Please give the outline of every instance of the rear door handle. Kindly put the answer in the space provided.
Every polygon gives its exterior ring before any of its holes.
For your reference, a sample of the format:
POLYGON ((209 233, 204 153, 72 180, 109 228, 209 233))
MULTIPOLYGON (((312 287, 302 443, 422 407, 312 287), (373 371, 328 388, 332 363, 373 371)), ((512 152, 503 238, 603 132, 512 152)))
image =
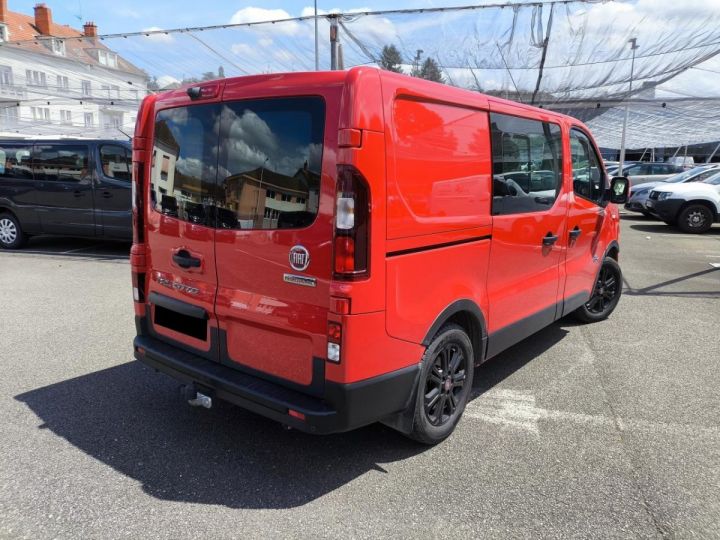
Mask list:
POLYGON ((74 197, 78 198, 83 196, 84 194, 84 192, 80 190, 74 190, 73 193, 74 197))
POLYGON ((573 241, 577 239, 581 234, 581 229, 576 225, 569 233, 570 240, 573 241))
POLYGON ((543 246, 552 246, 557 241, 559 237, 557 235, 553 235, 550 231, 543 238, 542 244, 543 242, 543 246))
POLYGON ((189 252, 185 250, 181 250, 173 254, 172 258, 175 263, 182 268, 199 268, 201 265, 201 259, 191 256, 189 252))
POLYGON ((102 197, 105 198, 111 198, 113 196, 111 192, 106 191, 102 193, 102 197))

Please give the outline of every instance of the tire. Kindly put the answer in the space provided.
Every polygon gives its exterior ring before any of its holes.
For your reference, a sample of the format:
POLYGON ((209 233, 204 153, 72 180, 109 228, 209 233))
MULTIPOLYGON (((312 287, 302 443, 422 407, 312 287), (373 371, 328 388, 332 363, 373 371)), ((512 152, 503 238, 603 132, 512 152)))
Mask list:
POLYGON ((620 299, 622 292, 622 273, 619 265, 615 260, 610 257, 606 257, 603 262, 591 296, 589 301, 574 312, 575 318, 584 323, 591 323, 601 321, 609 317, 616 307, 620 299))
POLYGON ((18 220, 13 214, 7 212, 5 213, 0 213, 0 248, 5 249, 17 249, 23 246, 26 242, 27 238, 22 229, 18 220))
POLYGON ((433 339, 423 356, 414 408, 413 427, 409 437, 424 444, 433 445, 441 442, 451 434, 461 417, 469 397, 473 382, 474 360, 472 343, 464 329, 455 324, 449 324, 442 327, 433 339))
POLYGON ((696 234, 700 234, 706 232, 711 228, 714 218, 712 211, 704 205, 700 204, 695 204, 684 207, 678 216, 677 225, 680 230, 685 233, 696 234))

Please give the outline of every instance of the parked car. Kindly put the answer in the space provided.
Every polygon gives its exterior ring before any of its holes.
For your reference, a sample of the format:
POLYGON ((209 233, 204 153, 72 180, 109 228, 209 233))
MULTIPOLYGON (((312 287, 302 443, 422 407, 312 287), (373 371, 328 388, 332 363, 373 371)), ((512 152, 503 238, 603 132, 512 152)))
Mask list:
POLYGON ((667 159, 667 163, 683 167, 685 170, 695 167, 695 162, 693 156, 674 156, 667 159))
POLYGON ((475 366, 571 312, 584 323, 607 318, 620 300, 622 279, 618 258, 619 203, 625 202, 629 185, 624 177, 608 182, 595 141, 581 121, 556 113, 391 72, 360 67, 345 71, 264 75, 206 82, 146 97, 138 114, 133 149, 136 199, 131 267, 137 334, 133 345, 136 359, 183 382, 190 404, 212 406, 214 398, 226 400, 298 429, 315 433, 340 432, 381 421, 424 443, 434 444, 448 436, 460 419, 471 390, 475 366), (165 213, 162 198, 174 197, 173 212, 165 213), (187 208, 205 207, 192 218, 187 208), (562 172, 570 168, 578 173, 572 178, 562 172))
MULTIPOLYGON (((685 170, 682 166, 658 162, 640 162, 627 166, 626 164, 623 168, 623 176, 627 177, 630 181, 631 187, 645 182, 654 181, 660 181, 668 178, 685 170)), ((617 170, 611 174, 617 175, 617 170)))
POLYGON ((668 224, 675 225, 682 231, 688 233, 703 233, 710 229, 713 223, 720 220, 720 172, 703 181, 695 183, 664 185, 656 187, 650 194, 646 206, 650 211, 668 224))
POLYGON ((41 234, 123 240, 129 241, 132 237, 131 210, 131 145, 127 142, 108 140, 88 140, 72 139, 50 140, 0 140, 0 248, 15 249, 21 247, 30 236, 41 234))
POLYGON ((642 213, 648 217, 653 217, 653 214, 646 209, 645 204, 652 189, 665 183, 670 184, 692 182, 700 182, 718 173, 720 163, 702 166, 691 169, 670 177, 667 180, 648 182, 636 185, 631 188, 628 201, 624 206, 626 210, 642 213))

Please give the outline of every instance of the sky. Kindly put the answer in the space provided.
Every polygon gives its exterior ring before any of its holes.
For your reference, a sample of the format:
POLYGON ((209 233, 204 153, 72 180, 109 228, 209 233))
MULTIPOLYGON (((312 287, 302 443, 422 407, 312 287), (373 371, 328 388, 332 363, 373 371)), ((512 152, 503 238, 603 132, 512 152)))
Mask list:
MULTIPOLYGON (((79 29, 84 21, 91 20, 98 24, 100 34, 127 32, 143 29, 149 27, 174 28, 192 26, 213 25, 227 23, 239 9, 249 6, 262 6, 268 9, 282 9, 294 16, 298 16, 305 7, 311 4, 312 0, 286 0, 245 2, 216 0, 212 0, 202 3, 202 9, 198 9, 198 0, 189 0, 45 0, 46 4, 51 8, 54 20, 61 24, 68 24, 79 29)), ((317 8, 327 10, 334 9, 347 10, 361 6, 373 10, 388 9, 388 2, 379 0, 361 0, 359 5, 357 1, 334 0, 328 3, 320 0, 317 8)), ((434 2, 430 0, 393 0, 392 8, 427 7, 433 5, 462 5, 462 2, 434 2)), ((31 14, 38 0, 8 0, 9 10, 31 14)))
MULTIPOLYGON (((586 97, 587 93, 562 93, 569 87, 589 88, 589 92, 623 92, 630 67, 627 37, 636 36, 640 45, 634 76, 646 74, 653 81, 676 66, 695 61, 710 49, 693 46, 700 40, 720 44, 720 0, 629 0, 609 3, 572 4, 567 14, 563 5, 557 8, 542 88, 567 99, 586 97), (606 84, 610 79, 621 81, 613 87, 606 84), (562 66, 579 64, 570 72, 562 66), (677 51, 672 54, 652 54, 670 50, 677 51)), ((537 78, 543 31, 536 28, 532 8, 522 9, 515 34, 510 32, 514 15, 510 9, 406 16, 367 17, 347 22, 347 27, 376 56, 384 44, 397 44, 406 62, 411 62, 417 48, 441 62, 453 85, 472 86, 476 81, 485 91, 518 87, 531 91, 537 78), (517 68, 511 79, 503 66, 517 68), (472 63, 477 72, 472 74, 465 68, 472 63), (453 72, 452 65, 463 66, 453 72)), ((310 22, 201 32, 195 35, 177 34, 109 40, 105 44, 166 84, 218 69, 221 64, 228 76, 265 72, 313 70, 312 31, 310 22)), ((310 14, 312 0, 282 0, 233 2, 212 0, 200 4, 197 0, 46 0, 56 22, 80 28, 83 21, 93 20, 102 34, 202 26, 293 17, 310 14)), ((701 65, 706 71, 692 69, 665 86, 681 92, 667 96, 718 96, 720 92, 720 55, 701 65)), ((320 12, 433 7, 470 4, 473 0, 396 0, 392 3, 380 0, 318 0, 320 12)), ((346 65, 368 63, 368 55, 343 36, 346 65)), ((327 69, 329 60, 327 21, 321 20, 321 69, 327 69)), ((36 0, 8 0, 10 10, 32 14, 36 0)), ((548 8, 537 20, 548 21, 548 8)), ((499 0, 474 0, 478 3, 495 3, 499 0)), ((519 3, 531 0, 511 0, 519 3)))

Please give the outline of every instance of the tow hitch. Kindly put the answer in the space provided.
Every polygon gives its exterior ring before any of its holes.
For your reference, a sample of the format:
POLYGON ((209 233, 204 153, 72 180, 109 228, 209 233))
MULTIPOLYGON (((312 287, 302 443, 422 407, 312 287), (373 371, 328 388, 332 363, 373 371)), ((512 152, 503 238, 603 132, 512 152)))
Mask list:
POLYGON ((210 396, 198 391, 194 385, 183 385, 180 389, 182 397, 186 400, 190 406, 197 407, 203 407, 208 409, 212 408, 212 399, 210 396))

